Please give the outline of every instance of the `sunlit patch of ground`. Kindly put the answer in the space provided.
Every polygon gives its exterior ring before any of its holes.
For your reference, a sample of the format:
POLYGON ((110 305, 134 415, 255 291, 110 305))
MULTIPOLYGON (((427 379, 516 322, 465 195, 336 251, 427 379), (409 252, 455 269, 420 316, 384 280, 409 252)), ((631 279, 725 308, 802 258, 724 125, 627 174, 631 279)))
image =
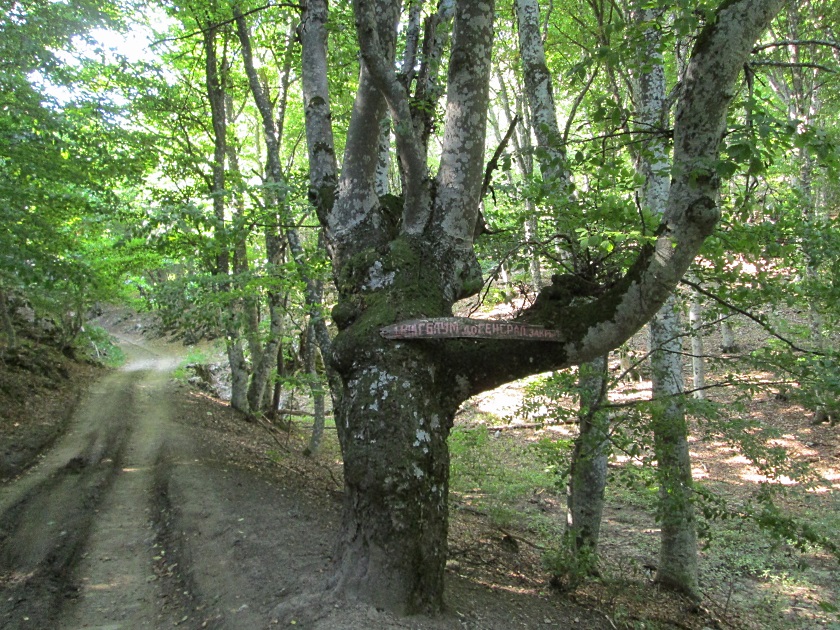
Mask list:
MULTIPOLYGON (((633 492, 617 489, 608 492, 601 534, 602 580, 584 584, 576 593, 577 600, 606 611, 613 627, 634 627, 659 619, 679 619, 679 627, 784 628, 839 627, 840 589, 837 560, 824 550, 810 546, 804 554, 785 542, 766 536, 754 524, 737 519, 709 522, 712 539, 703 541, 701 564, 704 595, 702 606, 712 618, 665 612, 677 601, 658 595, 651 580, 655 574, 659 532, 653 512, 655 488, 633 492)), ((693 478, 720 495, 735 513, 754 506, 757 491, 768 484, 779 490, 780 507, 813 523, 816 529, 833 539, 840 528, 840 428, 810 424, 814 413, 776 393, 784 388, 772 373, 745 370, 737 355, 726 355, 721 362, 707 364, 709 383, 724 383, 735 380, 762 384, 763 390, 745 397, 726 387, 710 387, 707 397, 724 405, 728 414, 753 421, 755 427, 742 430, 759 441, 765 428, 778 431, 764 446, 785 448, 792 468, 771 473, 743 454, 732 441, 706 422, 690 418, 693 478), (810 464, 810 474, 797 478, 791 469, 800 464, 810 464)), ((519 381, 470 400, 456 421, 498 427, 514 418, 519 426, 498 433, 527 445, 546 439, 569 441, 577 435, 574 422, 528 426, 527 418, 515 418, 527 384, 519 381)), ((609 399, 619 417, 624 406, 651 398, 650 380, 623 379, 612 388, 609 399)), ((764 334, 750 323, 733 321, 741 351, 745 354, 763 343, 764 334)), ((638 459, 615 453, 609 466, 613 472, 632 465, 643 477, 646 471, 638 459)), ((565 497, 559 492, 551 498, 549 514, 562 531, 565 497)), ((716 332, 706 337, 707 353, 714 354, 721 343, 716 332)), ((630 343, 637 356, 645 354, 645 340, 642 334, 630 343)), ((621 372, 617 355, 612 357, 610 373, 615 377, 621 372)), ((569 397, 558 402, 573 412, 574 401, 569 397)), ((690 367, 686 359, 685 374, 690 376, 690 367)))

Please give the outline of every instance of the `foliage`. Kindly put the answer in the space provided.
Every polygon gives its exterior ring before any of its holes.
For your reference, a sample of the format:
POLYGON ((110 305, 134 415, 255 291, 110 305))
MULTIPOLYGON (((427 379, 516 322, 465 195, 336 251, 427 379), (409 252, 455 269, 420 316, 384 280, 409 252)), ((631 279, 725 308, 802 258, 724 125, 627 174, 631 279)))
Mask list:
POLYGON ((116 24, 116 8, 99 2, 61 3, 16 2, 0 19, 0 56, 3 66, 0 81, 0 203, 4 213, 0 237, 0 286, 21 294, 42 315, 54 316, 61 324, 68 341, 80 332, 84 313, 93 302, 115 295, 121 273, 107 244, 110 214, 120 205, 117 192, 121 184, 141 172, 145 158, 132 132, 123 131, 119 110, 90 84, 91 79, 112 69, 86 52, 87 34, 96 27, 116 24))
POLYGON ((598 574, 598 556, 591 547, 578 548, 569 540, 569 536, 565 535, 559 544, 543 553, 543 562, 545 567, 551 575, 551 584, 561 592, 572 592, 585 581, 598 574))
POLYGON ((74 346, 76 350, 76 354, 111 367, 120 366, 125 360, 125 355, 121 348, 116 343, 114 338, 101 326, 86 324, 74 340, 74 346))
POLYGON ((498 526, 517 524, 539 528, 554 527, 545 523, 540 514, 528 501, 551 487, 551 472, 534 459, 529 448, 521 446, 516 439, 501 434, 493 435, 483 426, 468 428, 455 426, 449 439, 451 457, 450 488, 464 502, 486 511, 498 526))
MULTIPOLYGON (((41 317, 53 320, 63 345, 115 358, 103 333, 84 324, 85 314, 99 300, 132 299, 158 311, 164 327, 191 341, 231 337, 231 331, 256 338, 246 357, 251 368, 270 333, 267 314, 270 299, 282 305, 281 356, 291 369, 272 378, 290 388, 310 382, 298 371, 303 337, 310 316, 302 271, 329 284, 331 270, 319 243, 308 192, 299 47, 294 36, 299 17, 294 7, 245 4, 260 76, 274 103, 279 97, 286 62, 292 70, 281 138, 282 185, 268 183, 260 117, 249 90, 229 3, 166 3, 157 9, 89 0, 69 2, 14 2, 0 19, 0 291, 18 296, 41 317), (228 110, 224 192, 213 191, 213 133, 206 90, 204 32, 211 25, 218 27, 217 49, 228 110), (95 36, 97 28, 122 29, 155 29, 153 53, 139 60, 105 49, 95 36), (286 249, 270 262, 266 234, 284 235, 290 227, 300 231, 304 255, 296 260, 286 249), (228 272, 218 262, 227 255, 238 258, 239 267, 228 272), (215 216, 212 202, 222 196, 226 216, 215 216), (281 200, 276 209, 268 203, 273 193, 281 200)), ((808 480, 810 473, 793 465, 770 431, 746 417, 734 402, 769 389, 836 420, 840 412, 840 358, 835 350, 840 300, 840 229, 838 211, 837 73, 818 72, 816 66, 836 67, 831 47, 774 45, 756 51, 735 97, 716 171, 723 180, 721 225, 692 270, 692 281, 704 291, 704 326, 714 326, 721 318, 748 313, 777 336, 738 363, 718 363, 732 389, 726 406, 698 402, 688 405, 705 434, 739 450, 766 478, 808 480), (758 368, 772 384, 752 382, 741 376, 758 368)), ((671 137, 669 116, 654 130, 637 129, 630 88, 645 62, 638 62, 647 25, 634 23, 624 6, 569 2, 543 16, 548 72, 558 78, 556 100, 565 127, 550 147, 531 147, 532 128, 524 122, 502 154, 482 209, 490 230, 477 245, 484 273, 499 279, 484 294, 491 305, 534 299, 532 267, 577 275, 600 291, 616 282, 655 233, 657 221, 639 204, 636 166, 646 132, 671 137), (570 173, 571 189, 562 192, 542 171, 561 166, 570 173), (559 148, 566 162, 551 163, 559 148)), ((453 490, 503 522, 514 520, 534 493, 565 486, 572 441, 545 438, 527 449, 484 428, 455 428, 450 438, 453 490)), ((627 462, 610 470, 613 491, 632 504, 650 508, 657 491, 649 427, 650 403, 612 407, 611 447, 627 462)), ((741 518, 796 546, 835 549, 826 534, 778 507, 769 489, 749 508, 728 506, 701 484, 696 499, 707 538, 721 522, 741 518)), ((337 155, 341 155, 358 80, 357 49, 351 3, 332 3, 330 21, 331 89, 337 155)), ((668 80, 677 89, 686 52, 718 3, 652 3, 668 80)), ((517 418, 548 424, 569 424, 576 418, 577 374, 569 370, 529 381, 517 418)), ((511 23, 499 19, 492 117, 501 131, 525 111, 519 53, 511 23)), ((791 10, 780 18, 775 31, 791 39, 823 39, 837 8, 820 1, 808 15, 791 10)), ((552 571, 571 586, 591 572, 590 557, 572 557, 566 544, 546 557, 552 571)), ((511 2, 499 2, 499 15, 511 13, 511 2)), ((442 101, 423 105, 439 112, 442 101)))

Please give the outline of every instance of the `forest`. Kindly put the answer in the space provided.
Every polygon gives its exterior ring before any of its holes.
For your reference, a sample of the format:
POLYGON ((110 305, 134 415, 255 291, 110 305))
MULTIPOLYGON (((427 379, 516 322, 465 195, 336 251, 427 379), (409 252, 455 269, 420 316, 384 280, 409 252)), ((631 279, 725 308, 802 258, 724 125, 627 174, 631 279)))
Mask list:
MULTIPOLYGON (((329 597, 358 601, 394 615, 437 615, 448 609, 447 575, 470 574, 468 548, 488 526, 504 545, 530 554, 515 570, 543 596, 569 598, 602 615, 607 627, 839 627, 840 495, 840 316, 840 127, 840 5, 826 0, 713 0, 666 2, 659 0, 377 0, 280 2, 240 0, 5 0, 0 23, 0 364, 20 364, 35 322, 65 357, 102 362, 113 349, 107 331, 90 320, 119 304, 154 319, 156 333, 196 349, 179 372, 213 384, 238 421, 295 446, 284 456, 330 468, 343 496, 327 579, 329 597), (682 613, 653 614, 639 601, 662 592, 682 613)), ((289 614, 313 603, 303 597, 287 603, 289 614)))

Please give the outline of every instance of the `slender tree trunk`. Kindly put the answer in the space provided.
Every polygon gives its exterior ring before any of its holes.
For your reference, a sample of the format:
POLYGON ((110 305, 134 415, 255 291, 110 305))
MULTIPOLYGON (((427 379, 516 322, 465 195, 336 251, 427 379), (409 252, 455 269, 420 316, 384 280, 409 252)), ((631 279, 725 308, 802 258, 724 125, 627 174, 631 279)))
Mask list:
MULTIPOLYGON (((238 150, 234 142, 226 141, 225 146, 228 168, 228 181, 233 180, 231 194, 233 211, 229 235, 232 241, 232 267, 233 273, 232 282, 236 292, 242 296, 233 301, 231 310, 235 313, 238 328, 243 329, 252 368, 259 363, 262 351, 259 326, 260 326, 259 300, 258 296, 245 294, 241 289, 247 282, 250 271, 247 247, 247 240, 250 229, 246 227, 245 211, 245 197, 242 191, 242 175, 240 167, 238 150)), ((228 127, 232 127, 235 123, 233 99, 229 93, 225 93, 225 114, 228 127)))
MULTIPOLYGON (((284 258, 284 243, 279 221, 285 209, 285 184, 280 161, 280 150, 291 68, 291 48, 294 40, 291 30, 288 35, 281 82, 281 92, 278 98, 279 115, 276 121, 269 95, 254 65, 250 33, 246 21, 239 8, 235 6, 234 13, 238 36, 242 47, 243 61, 250 88, 262 120, 263 134, 266 145, 266 182, 264 195, 266 206, 267 224, 265 230, 265 241, 269 274, 275 273, 284 258)), ((267 384, 273 369, 277 367, 276 358, 284 326, 284 315, 282 309, 282 295, 275 289, 268 289, 267 294, 269 313, 269 331, 265 344, 255 365, 248 394, 249 403, 253 412, 257 413, 263 409, 267 384)))
MULTIPOLYGON (((682 396, 684 390, 681 357, 681 330, 676 297, 672 294, 650 322, 650 337, 653 399, 662 401, 654 408, 652 422, 659 488, 658 516, 661 522, 660 553, 657 581, 694 597, 698 596, 697 542, 692 497, 692 479, 688 445, 688 433, 682 396)), ((658 16, 658 10, 641 9, 634 11, 634 19, 642 26, 652 24, 645 31, 646 46, 640 64, 644 69, 637 78, 634 97, 639 125, 645 136, 638 159, 637 170, 644 179, 640 197, 650 213, 662 217, 668 201, 671 166, 669 159, 666 134, 668 115, 666 104, 665 74, 660 47, 661 34, 654 23, 658 16)))
MULTIPOLYGON (((219 72, 219 66, 215 49, 216 43, 217 26, 211 25, 204 30, 206 84, 208 99, 210 104, 214 141, 214 157, 212 169, 212 189, 213 205, 216 224, 215 232, 217 253, 216 260, 216 273, 219 278, 219 291, 228 292, 230 285, 230 245, 226 225, 225 201, 226 191, 225 167, 227 126, 225 112, 225 91, 219 72)), ((231 406, 245 414, 249 413, 247 394, 249 373, 236 316, 233 305, 225 305, 220 313, 231 374, 231 406)))
POLYGON ((706 399, 705 390, 706 381, 705 372, 704 343, 702 333, 702 306, 699 299, 699 295, 693 290, 689 305, 689 320, 691 332, 691 347, 693 382, 693 398, 701 400, 706 399))
POLYGON ((308 448, 306 454, 311 455, 316 454, 320 447, 325 425, 325 395, 322 381, 317 368, 317 342, 313 323, 311 319, 307 326, 305 355, 304 356, 305 368, 310 380, 310 389, 313 400, 313 427, 308 448))
POLYGON ((274 384, 270 410, 269 411, 269 418, 275 419, 278 411, 281 407, 281 401, 283 386, 283 381, 287 375, 284 357, 284 348, 282 342, 277 346, 277 355, 276 359, 277 371, 277 377, 274 384))
POLYGON ((385 115, 380 122, 379 147, 379 155, 376 172, 375 189, 377 196, 381 197, 390 193, 390 170, 391 162, 390 158, 391 146, 390 136, 391 134, 391 122, 390 117, 385 115))
MULTIPOLYGON (((778 93, 787 104, 790 118, 798 122, 799 131, 803 133, 812 129, 818 124, 821 102, 819 94, 822 82, 818 78, 819 70, 807 67, 808 55, 804 54, 803 47, 799 40, 804 39, 802 26, 803 16, 809 10, 795 2, 787 6, 786 17, 787 36, 792 42, 788 50, 791 64, 789 80, 780 80, 775 83, 786 87, 778 93)), ((795 154, 798 165, 796 184, 798 199, 806 224, 812 225, 821 219, 824 213, 818 202, 819 195, 815 189, 815 160, 810 147, 806 145, 799 148, 795 154)), ((823 352, 828 341, 825 334, 823 314, 817 300, 810 300, 808 306, 809 334, 813 349, 823 352)), ((821 263, 818 249, 806 247, 803 252, 805 260, 805 275, 808 282, 818 285, 821 263)), ((825 405, 819 402, 815 406, 815 422, 824 421, 829 415, 825 405)), ((832 396, 829 392, 818 390, 813 392, 818 402, 832 396)))
POLYGON ((571 543, 577 551, 588 549, 597 553, 607 474, 607 463, 609 452, 609 419, 607 413, 600 409, 606 397, 608 384, 607 359, 603 357, 580 366, 579 386, 580 392, 579 433, 574 446, 567 495, 567 531, 571 543))
POLYGON ((562 143, 562 135, 558 124, 551 77, 546 64, 545 53, 540 29, 539 8, 537 0, 516 0, 515 4, 519 35, 519 46, 528 101, 531 114, 531 119, 538 147, 545 152, 546 158, 540 162, 543 183, 557 192, 561 197, 568 194, 569 176, 567 168, 565 148, 562 143))
POLYGON ((8 299, 5 291, 0 288, 0 318, 2 321, 3 329, 7 338, 7 343, 9 348, 15 348, 17 344, 16 335, 9 309, 8 299))
POLYGON ((685 418, 683 397, 682 353, 678 305, 672 295, 650 323, 652 386, 654 400, 659 402, 653 407, 652 422, 659 489, 657 513, 660 524, 660 549, 657 581, 693 597, 699 595, 696 527, 693 502, 693 483, 688 442, 688 426, 685 418))
POLYGON ((732 326, 725 318, 720 323, 721 345, 721 352, 726 353, 732 353, 737 352, 738 348, 732 326))
MULTIPOLYGON (((597 407, 606 395, 606 357, 600 357, 580 366, 580 433, 575 445, 568 489, 567 530, 575 550, 597 550, 606 476, 608 416, 597 411, 597 407)), ((537 0, 516 0, 520 48, 530 115, 538 145, 544 157, 539 161, 543 182, 559 195, 558 208, 562 211, 571 179, 567 168, 565 147, 562 142, 554 101, 551 81, 545 63, 545 53, 539 28, 540 22, 537 0)), ((536 289, 540 290, 541 278, 538 258, 534 255, 531 259, 531 273, 536 289)), ((533 239, 536 233, 536 218, 530 215, 525 224, 526 238, 533 239)))

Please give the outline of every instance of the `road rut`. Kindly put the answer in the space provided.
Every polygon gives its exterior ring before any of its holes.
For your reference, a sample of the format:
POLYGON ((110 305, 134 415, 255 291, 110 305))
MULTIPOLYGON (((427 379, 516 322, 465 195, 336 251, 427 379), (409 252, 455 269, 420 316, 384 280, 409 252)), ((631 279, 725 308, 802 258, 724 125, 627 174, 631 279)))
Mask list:
POLYGON ((169 375, 178 362, 177 346, 146 346, 139 340, 122 339, 128 360, 123 368, 94 383, 80 404, 66 432, 28 473, 0 488, 0 628, 116 629, 161 628, 260 628, 273 626, 272 609, 299 581, 300 572, 318 574, 330 551, 322 545, 301 556, 299 546, 288 541, 308 539, 312 517, 298 514, 298 496, 225 461, 224 455, 202 443, 178 417, 184 393, 169 375), (284 539, 278 540, 278 527, 283 527, 284 539))

